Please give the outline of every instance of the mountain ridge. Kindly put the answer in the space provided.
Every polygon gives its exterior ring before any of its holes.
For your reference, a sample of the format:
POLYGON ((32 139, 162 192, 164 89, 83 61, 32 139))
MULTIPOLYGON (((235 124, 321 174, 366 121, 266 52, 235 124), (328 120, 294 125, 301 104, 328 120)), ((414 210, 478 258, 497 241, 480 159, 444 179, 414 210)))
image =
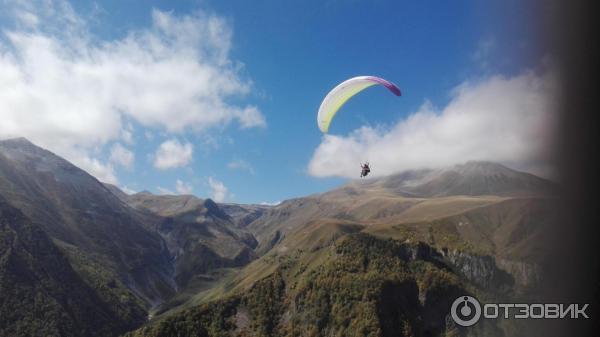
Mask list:
MULTIPOLYGON (((0 194, 29 219, 36 228, 40 228, 67 259, 76 274, 95 293, 92 297, 97 304, 116 314, 112 319, 127 318, 128 324, 139 325, 147 319, 146 310, 170 297, 174 290, 171 284, 171 265, 162 240, 159 235, 148 229, 152 226, 143 215, 133 210, 117 197, 104 185, 92 176, 60 157, 22 138, 0 142, 0 194)), ((102 330, 104 336, 117 335, 124 332, 122 325, 110 325, 114 330, 102 330)))
POLYGON ((494 195, 498 196, 507 195, 544 195, 556 193, 557 187, 555 183, 532 174, 511 169, 501 164, 488 161, 476 161, 472 160, 461 164, 457 164, 436 169, 409 170, 384 177, 362 180, 355 180, 341 187, 342 189, 355 187, 378 188, 403 196, 412 197, 437 197, 459 195, 494 195))
MULTIPOLYGON (((491 162, 469 162, 445 168, 407 171, 386 177, 356 180, 326 192, 287 200, 275 206, 223 204, 191 195, 155 195, 147 191, 128 195, 113 185, 102 183, 67 161, 21 138, 0 143, 0 199, 5 198, 45 236, 65 258, 74 275, 73 287, 90 289, 92 301, 116 320, 102 334, 115 335, 142 324, 150 317, 149 329, 136 330, 135 336, 169 336, 152 329, 164 319, 170 322, 177 321, 200 306, 204 315, 222 319, 251 320, 254 326, 238 325, 235 331, 258 332, 268 327, 267 316, 287 331, 288 318, 314 332, 346 329, 335 320, 328 320, 323 326, 304 321, 302 311, 289 304, 299 300, 310 315, 320 312, 317 304, 332 300, 307 281, 316 276, 336 297, 336 306, 355 301, 346 296, 345 282, 368 288, 370 276, 382 282, 370 290, 370 296, 393 296, 419 298, 438 291, 448 299, 454 293, 443 287, 450 286, 491 296, 523 293, 535 286, 544 266, 546 228, 553 220, 558 187, 550 181, 491 162), (261 291, 278 292, 277 308, 270 315, 261 310, 269 310, 261 291), (371 251, 392 246, 400 253, 386 262, 371 251), (400 279, 389 279, 380 267, 393 260, 400 279), (380 261, 369 267, 344 256, 348 253, 357 254, 355 258, 380 261), (213 312, 211 306, 234 311, 213 312), (355 275, 336 275, 341 271, 359 273, 355 275), (429 284, 428 277, 437 278, 439 283, 429 284)), ((367 324, 374 331, 391 331, 401 327, 437 333, 455 330, 444 324, 444 315, 422 302, 397 312, 379 299, 371 305, 353 313, 359 315, 370 312, 388 323, 352 318, 352 324, 367 324), (435 315, 435 324, 429 325, 416 318, 420 314, 435 315)), ((229 325, 213 331, 231 331, 229 325)))

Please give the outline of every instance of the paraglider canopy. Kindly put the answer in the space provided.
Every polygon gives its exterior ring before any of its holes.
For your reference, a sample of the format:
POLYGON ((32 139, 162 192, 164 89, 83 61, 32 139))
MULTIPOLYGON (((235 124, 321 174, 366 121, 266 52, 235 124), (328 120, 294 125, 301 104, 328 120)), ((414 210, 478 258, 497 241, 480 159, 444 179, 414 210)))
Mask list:
POLYGON ((338 85, 328 93, 322 102, 319 109, 317 119, 318 127, 323 133, 327 133, 331 122, 337 112, 352 96, 369 87, 377 84, 382 85, 397 96, 401 95, 400 89, 394 84, 384 79, 373 76, 359 76, 347 80, 338 85))

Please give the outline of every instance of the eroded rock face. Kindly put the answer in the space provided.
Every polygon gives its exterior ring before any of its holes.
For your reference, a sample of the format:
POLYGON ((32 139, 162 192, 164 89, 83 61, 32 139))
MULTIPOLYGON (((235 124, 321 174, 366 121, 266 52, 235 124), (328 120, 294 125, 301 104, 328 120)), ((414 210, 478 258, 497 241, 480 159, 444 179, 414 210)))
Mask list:
POLYGON ((514 277, 498 266, 494 257, 477 255, 456 250, 440 250, 440 254, 448 262, 450 266, 454 268, 469 281, 484 289, 493 289, 499 292, 509 291, 514 284, 514 277))
POLYGON ((514 279, 516 284, 521 287, 533 287, 540 283, 542 279, 543 275, 543 270, 541 266, 537 264, 533 263, 529 263, 521 261, 507 260, 508 259, 497 258, 496 262, 499 268, 505 271, 511 275, 514 279))
POLYGON ((434 258, 443 258, 454 268, 462 274, 466 279, 484 289, 494 289, 500 293, 510 291, 517 291, 531 287, 535 287, 541 281, 543 273, 543 268, 538 264, 521 261, 517 261, 489 256, 483 256, 455 250, 449 250, 445 249, 436 251, 437 256, 434 258))
MULTIPOLYGON (((515 279, 522 280, 518 277, 526 277, 526 281, 534 281, 534 276, 538 270, 529 269, 533 267, 525 263, 513 263, 512 261, 502 260, 505 264, 499 265, 497 259, 491 256, 475 254, 457 250, 441 249, 434 248, 424 243, 420 242, 415 244, 406 244, 401 246, 401 256, 408 261, 417 260, 422 260, 430 262, 440 266, 446 265, 454 270, 470 282, 484 289, 494 289, 499 292, 508 291, 515 285, 515 279)), ((518 283, 524 285, 526 283, 518 283)))

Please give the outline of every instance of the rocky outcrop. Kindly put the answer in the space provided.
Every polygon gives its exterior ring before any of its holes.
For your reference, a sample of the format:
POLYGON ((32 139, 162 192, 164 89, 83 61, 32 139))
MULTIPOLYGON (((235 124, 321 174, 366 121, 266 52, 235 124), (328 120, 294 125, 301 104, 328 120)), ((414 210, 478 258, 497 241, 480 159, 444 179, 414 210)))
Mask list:
POLYGON ((520 261, 509 260, 507 259, 497 258, 496 262, 499 268, 505 271, 511 275, 514 279, 516 284, 520 287, 529 287, 537 285, 541 280, 543 275, 543 271, 541 266, 537 264, 520 261))
POLYGON ((445 261, 461 275, 474 284, 484 289, 498 292, 502 292, 510 290, 514 284, 514 280, 513 276, 504 270, 499 268, 494 257, 482 255, 473 254, 457 250, 443 249, 438 251, 445 261))

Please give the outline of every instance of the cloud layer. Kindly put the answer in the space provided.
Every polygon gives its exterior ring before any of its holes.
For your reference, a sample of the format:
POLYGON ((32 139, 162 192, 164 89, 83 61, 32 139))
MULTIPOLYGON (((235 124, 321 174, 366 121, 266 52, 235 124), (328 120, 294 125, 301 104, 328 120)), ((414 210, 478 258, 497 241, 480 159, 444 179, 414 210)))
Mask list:
MULTIPOLYGON (((235 121, 242 128, 265 126, 265 118, 255 106, 228 103, 232 98, 241 97, 250 93, 251 82, 240 75, 241 65, 229 58, 233 32, 225 19, 199 11, 193 15, 179 16, 153 9, 151 27, 128 32, 123 38, 103 42, 90 33, 84 19, 77 14, 66 1, 22 1, 3 8, 3 15, 13 18, 13 25, 0 27, 0 111, 1 115, 0 138, 24 136, 36 143, 52 150, 81 166, 102 180, 112 182, 116 181, 112 165, 100 162, 98 151, 118 140, 129 141, 132 133, 127 126, 129 121, 170 133, 202 132, 209 128, 221 127, 235 121)), ((128 159, 118 160, 120 164, 128 165, 128 159)))
POLYGON ((183 182, 182 180, 177 179, 176 182, 176 190, 178 194, 182 194, 183 195, 187 194, 191 194, 193 190, 193 188, 191 184, 183 182))
POLYGON ((154 166, 159 169, 163 170, 173 168, 182 167, 188 164, 193 159, 193 147, 191 143, 181 143, 175 139, 171 139, 162 143, 157 150, 154 159, 154 166))
POLYGON ((208 177, 208 184, 211 191, 211 197, 214 201, 219 202, 223 202, 227 199, 231 197, 229 193, 228 188, 220 181, 212 177, 208 177))
POLYGON ((312 157, 308 166, 309 174, 319 177, 334 176, 356 178, 360 172, 359 163, 369 160, 373 165, 372 175, 387 175, 408 169, 445 166, 469 160, 489 160, 508 164, 514 167, 543 175, 551 175, 552 159, 550 153, 552 145, 556 120, 555 110, 557 87, 555 75, 550 70, 540 74, 526 72, 513 77, 492 76, 478 81, 464 83, 455 88, 450 102, 439 110, 426 101, 417 112, 391 126, 378 128, 363 127, 346 136, 325 135, 312 157))
POLYGON ((135 160, 135 156, 133 152, 129 150, 119 143, 112 145, 109 158, 110 162, 111 162, 124 167, 130 169, 132 168, 135 160))
POLYGON ((249 163, 245 161, 240 159, 230 161, 227 165, 227 168, 234 170, 246 171, 249 173, 254 174, 255 172, 253 166, 249 163))

